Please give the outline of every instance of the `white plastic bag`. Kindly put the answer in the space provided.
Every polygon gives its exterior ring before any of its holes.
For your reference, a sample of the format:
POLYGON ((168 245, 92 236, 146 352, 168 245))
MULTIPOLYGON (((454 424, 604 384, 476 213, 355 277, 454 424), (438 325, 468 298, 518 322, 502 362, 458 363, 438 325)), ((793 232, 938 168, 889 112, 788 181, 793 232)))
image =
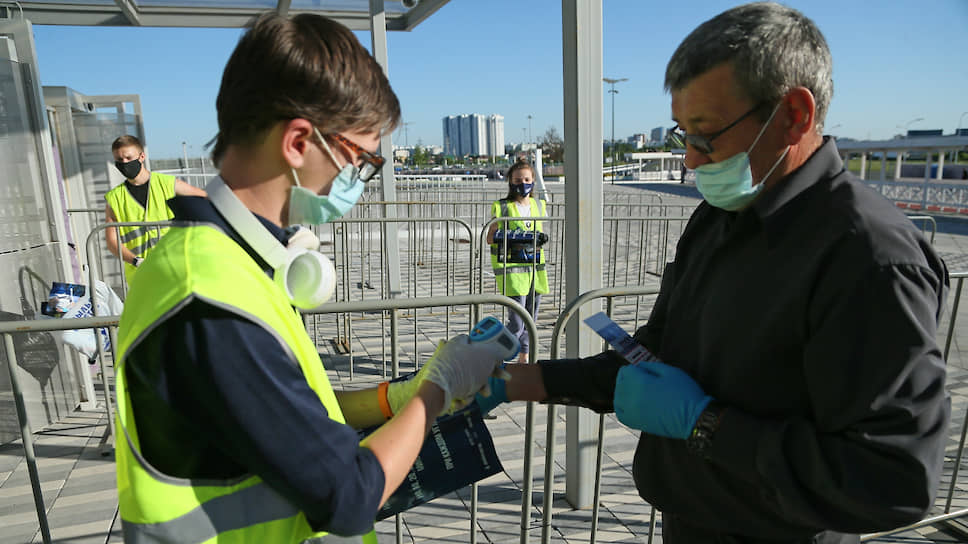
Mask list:
MULTIPOLYGON (((103 348, 108 351, 111 347, 109 334, 106 328, 98 328, 96 337, 94 329, 65 330, 62 337, 64 342, 85 355, 89 360, 93 360, 97 354, 97 337, 101 338, 103 348)), ((97 280, 95 285, 98 316, 107 316, 120 315, 123 307, 123 303, 114 291, 103 282, 97 280)), ((85 294, 72 304, 62 318, 81 318, 93 316, 91 301, 89 295, 85 294)))

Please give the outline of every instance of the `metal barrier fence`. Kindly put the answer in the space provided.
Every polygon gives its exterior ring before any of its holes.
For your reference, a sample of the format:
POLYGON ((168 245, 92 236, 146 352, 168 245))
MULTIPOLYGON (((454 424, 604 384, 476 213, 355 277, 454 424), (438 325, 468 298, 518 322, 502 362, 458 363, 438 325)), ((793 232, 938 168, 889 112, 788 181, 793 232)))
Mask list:
MULTIPOLYGON (((943 513, 936 515, 931 515, 916 523, 886 531, 863 535, 860 540, 866 542, 883 536, 887 536, 914 529, 952 521, 958 518, 968 516, 968 507, 952 512, 951 507, 957 485, 957 479, 963 459, 965 446, 968 435, 968 408, 962 423, 961 431, 945 501, 943 513)), ((948 360, 954 335, 956 321, 965 279, 968 278, 968 271, 949 273, 949 278, 956 281, 956 288, 945 338, 943 355, 944 361, 948 360)))
MULTIPOLYGON (((550 359, 554 360, 559 359, 559 347, 567 326, 584 326, 579 322, 572 323, 573 318, 585 303, 603 298, 607 299, 606 314, 613 317, 613 298, 636 296, 635 315, 632 325, 633 330, 639 326, 638 310, 639 306, 639 297, 657 295, 659 291, 658 286, 627 286, 597 289, 584 293, 572 301, 562 310, 557 319, 551 337, 550 359)), ((552 514, 553 487, 554 477, 553 473, 556 444, 555 440, 556 406, 550 403, 547 407, 545 472, 544 476, 545 490, 543 500, 541 529, 541 543, 546 544, 550 543, 552 514)), ((605 421, 604 414, 600 414, 596 455, 595 479, 593 497, 593 510, 590 543, 595 544, 600 506, 601 476, 603 462, 605 421)), ((651 508, 648 544, 652 542, 655 530, 655 509, 651 508)))
MULTIPOLYGON (((57 320, 33 320, 13 322, 0 322, 0 334, 4 339, 7 363, 30 481, 42 539, 45 544, 52 542, 30 427, 17 371, 18 362, 13 335, 31 332, 110 328, 113 347, 117 345, 116 332, 119 316, 100 317, 57 320)), ((480 305, 499 305, 519 314, 532 338, 537 336, 536 326, 525 310, 513 300, 503 296, 478 294, 437 297, 329 303, 306 314, 346 314, 360 312, 388 312, 390 317, 391 373, 387 376, 384 368, 382 379, 399 376, 399 352, 398 319, 400 310, 415 310, 419 308, 473 306, 474 310, 468 311, 468 315, 479 313, 480 305)), ((521 507, 521 543, 526 544, 528 540, 533 480, 532 468, 534 421, 533 403, 528 403, 525 436, 525 452, 521 507)), ((476 542, 477 511, 477 483, 472 485, 470 531, 470 542, 476 542)), ((114 435, 109 383, 101 357, 103 386, 110 431, 114 435)), ((401 516, 396 516, 396 542, 402 542, 402 529, 401 516)), ((533 350, 529 362, 534 363, 537 359, 537 350, 533 350)))
MULTIPOLYGON (((613 315, 613 299, 620 297, 637 297, 658 295, 658 286, 631 286, 605 288, 589 291, 570 302, 557 318, 551 338, 550 359, 559 359, 559 345, 566 327, 570 326, 573 318, 584 304, 597 299, 607 298, 606 314, 613 315)), ((962 423, 951 475, 947 488, 943 513, 928 516, 916 523, 881 532, 862 535, 860 540, 864 542, 918 528, 930 526, 968 516, 968 508, 951 511, 961 465, 963 460, 966 441, 968 437, 968 409, 962 423)), ((555 442, 556 406, 548 405, 546 430, 545 489, 542 523, 542 544, 549 543, 552 515, 551 501, 553 496, 555 442)), ((590 543, 595 543, 600 503, 600 488, 603 457, 605 419, 602 413, 599 420, 591 536, 590 543)), ((950 272, 950 278, 957 281, 954 297, 944 341, 943 359, 948 360, 955 331, 956 321, 965 280, 968 276, 968 272, 950 272)), ((635 330, 640 324, 638 312, 639 304, 636 299, 634 316, 630 321, 626 316, 627 330, 635 330)), ((652 542, 655 534, 656 520, 655 509, 651 508, 648 541, 652 542)), ((576 322, 573 326, 583 326, 576 322)))
POLYGON ((929 241, 932 245, 934 244, 937 231, 937 221, 933 216, 923 215, 907 215, 908 219, 917 225, 920 223, 920 230, 924 233, 927 229, 930 232, 929 241))
MULTIPOLYGON (((115 334, 118 316, 0 323, 0 332, 4 337, 8 366, 27 465, 41 532, 45 543, 51 541, 30 430, 16 371, 18 364, 13 335, 36 331, 49 331, 108 327, 112 331, 112 345, 116 345, 115 334)), ((476 294, 403 300, 377 300, 330 303, 310 313, 349 314, 359 312, 388 312, 390 324, 391 358, 390 376, 397 376, 400 370, 399 359, 402 343, 399 338, 399 310, 436 307, 473 306, 471 313, 478 314, 480 305, 502 306, 521 315, 530 334, 536 338, 536 327, 524 309, 506 297, 476 294)), ((636 296, 634 317, 629 317, 627 312, 617 319, 628 329, 637 327, 640 321, 638 313, 640 297, 657 295, 658 286, 630 286, 608 288, 587 292, 567 305, 557 320, 551 338, 551 359, 559 358, 559 344, 581 306, 590 301, 602 298, 608 299, 607 311, 611 316, 615 310, 614 298, 636 296)), ((968 431, 968 417, 964 417, 945 502, 944 513, 927 517, 918 523, 875 534, 863 535, 862 540, 866 541, 908 530, 935 524, 968 515, 968 509, 951 511, 968 431)), ((553 498, 556 407, 549 404, 548 409, 543 505, 542 510, 542 542, 548 542, 552 525, 551 502, 553 498)), ((522 486, 521 543, 527 542, 530 525, 531 491, 534 477, 531 470, 534 424, 533 403, 528 403, 525 433, 525 466, 522 486)), ((944 358, 949 359, 964 282, 968 272, 951 273, 951 278, 957 281, 944 344, 944 358)), ((600 416, 595 491, 591 543, 595 542, 597 528, 604 441, 604 417, 600 416)), ((471 542, 476 541, 477 495, 475 486, 471 503, 471 542)), ((102 373, 106 407, 110 414, 110 390, 102 356, 102 373)), ((650 542, 654 533, 655 514, 653 509, 650 518, 650 542)), ((530 362, 537 360, 537 349, 531 351, 530 362)), ((385 365, 380 380, 388 376, 385 365)), ((446 328, 444 334, 437 337, 449 337, 450 331, 446 328)), ((398 518, 397 527, 399 542, 401 526, 398 518)), ((414 334, 420 334, 414 323, 414 334)))
MULTIPOLYGON (((89 288, 92 293, 92 304, 96 307, 94 296, 95 279, 100 278, 107 278, 102 271, 109 267, 104 263, 105 256, 101 249, 101 243, 104 239, 100 233, 109 229, 115 229, 119 251, 122 245, 121 227, 143 227, 157 231, 174 226, 173 221, 160 221, 156 222, 117 222, 103 223, 92 227, 86 238, 85 243, 89 277, 89 288)), ((128 284, 125 269, 125 262, 109 252, 108 254, 115 258, 115 265, 118 272, 118 282, 110 286, 120 286, 120 295, 123 300, 127 291, 128 284)))
MULTIPOLYGON (((315 228, 337 269, 337 300, 342 301, 448 295, 473 292, 474 252, 470 225, 459 219, 411 218, 368 218, 364 219, 343 219, 315 228), (388 276, 391 272, 386 265, 388 226, 401 226, 403 231, 397 233, 400 243, 400 292, 391 293, 388 276)), ((332 340, 337 351, 349 355, 350 380, 355 377, 355 356, 351 340, 354 320, 348 314, 335 316, 335 335, 332 340)), ((307 317, 313 326, 314 341, 319 345, 320 315, 307 317)), ((450 330, 450 320, 453 312, 448 310, 445 314, 446 329, 450 330)), ((415 308, 408 316, 416 324, 419 318, 415 308)), ((386 338, 381 336, 382 355, 386 356, 386 338)), ((382 329, 386 329, 386 316, 382 313, 379 317, 382 329)), ((375 320, 374 316, 361 315, 357 320, 375 320)), ((414 340, 414 352, 418 351, 416 334, 414 340)), ((468 328, 474 324, 468 321, 468 328)), ((390 234, 397 229, 389 229, 390 234)))
POLYGON ((896 204, 900 208, 914 211, 918 210, 960 214, 964 215, 968 214, 968 184, 956 181, 947 182, 934 179, 930 180, 926 179, 919 181, 887 181, 865 180, 866 184, 896 204))
MULTIPOLYGON (((688 221, 688 217, 603 217, 603 254, 606 258, 602 266, 603 284, 609 287, 620 285, 641 285, 652 279, 657 280, 663 272, 665 264, 673 256, 677 242, 688 221)), ((525 220, 542 221, 550 240, 545 246, 545 267, 548 277, 550 292, 549 303, 555 308, 563 308, 565 293, 565 273, 566 267, 564 245, 564 217, 493 217, 482 228, 478 236, 478 292, 485 292, 484 278, 491 273, 490 249, 486 242, 487 234, 492 225, 503 224, 513 220, 525 220)))
MULTIPOLYGON (((3 337, 7 365, 21 436, 27 468, 42 538, 45 544, 51 544, 50 531, 33 444, 33 435, 28 421, 24 397, 20 386, 17 368, 19 364, 14 343, 14 334, 25 334, 29 332, 58 331, 77 329, 95 329, 109 327, 112 331, 112 346, 115 346, 113 330, 117 324, 118 316, 53 320, 34 320, 11 322, 0 322, 0 333, 3 337)), ((110 395, 106 377, 103 356, 100 360, 104 387, 105 406, 110 407, 110 395)), ((114 424, 110 420, 112 415, 108 407, 109 426, 114 424)), ((102 343, 98 341, 99 350, 103 349, 102 343)))

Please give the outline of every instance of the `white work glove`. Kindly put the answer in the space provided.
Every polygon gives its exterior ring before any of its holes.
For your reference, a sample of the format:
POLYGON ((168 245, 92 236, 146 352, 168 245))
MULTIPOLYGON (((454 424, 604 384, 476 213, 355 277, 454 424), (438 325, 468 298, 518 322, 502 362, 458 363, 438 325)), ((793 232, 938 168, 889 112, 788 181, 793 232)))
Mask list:
POLYGON ((440 342, 434 354, 413 378, 405 381, 391 382, 387 389, 387 400, 393 414, 398 413, 417 391, 424 381, 429 381, 439 386, 444 392, 445 397, 442 414, 448 414, 460 409, 473 401, 476 393, 481 392, 485 396, 489 396, 488 377, 493 376, 508 380, 512 376, 502 368, 502 355, 491 343, 472 343, 467 334, 460 334, 447 341, 440 342))

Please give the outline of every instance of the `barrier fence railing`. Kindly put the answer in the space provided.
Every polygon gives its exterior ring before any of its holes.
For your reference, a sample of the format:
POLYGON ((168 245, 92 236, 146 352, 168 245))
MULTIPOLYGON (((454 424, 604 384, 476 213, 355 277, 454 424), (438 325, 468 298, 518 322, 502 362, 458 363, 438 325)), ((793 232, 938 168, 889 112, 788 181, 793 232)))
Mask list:
MULTIPOLYGON (((337 298, 342 301, 367 300, 369 290, 378 299, 403 298, 422 296, 455 295, 462 291, 473 293, 474 252, 470 226, 460 219, 418 218, 360 218, 354 219, 341 219, 316 228, 324 244, 322 251, 330 253, 336 267, 338 277, 337 298), (400 293, 390 293, 388 276, 391 272, 386 265, 388 225, 399 225, 403 228, 398 238, 406 237, 400 249, 400 293), (461 250, 461 245, 466 245, 467 251, 461 250)), ((351 340, 354 320, 347 314, 337 317, 333 346, 349 355, 350 379, 355 376, 355 354, 351 340)), ((315 315, 308 318, 313 323, 314 341, 319 345, 320 318, 315 315)), ((445 329, 450 330, 451 311, 445 311, 445 329)), ((415 308, 408 317, 417 325, 419 311, 415 308)), ((381 335, 381 345, 384 356, 386 352, 386 339, 381 335)), ((386 314, 380 314, 381 327, 385 328, 386 314)), ((414 352, 417 352, 417 335, 414 339, 414 352)))
MULTIPOLYGON (((603 282, 607 287, 622 285, 643 285, 651 279, 658 280, 664 270, 664 266, 674 254, 677 242, 688 221, 688 217, 628 217, 603 217, 603 253, 606 257, 602 266, 603 282)), ((543 230, 550 238, 543 248, 545 252, 545 270, 547 274, 551 296, 548 302, 555 309, 563 308, 566 264, 564 246, 564 216, 536 217, 493 218, 485 223, 478 234, 478 292, 485 292, 484 278, 493 274, 487 235, 492 225, 498 224, 505 228, 508 221, 542 221, 543 230)), ((538 263, 530 263, 532 275, 537 269, 538 263)), ((498 251, 502 251, 502 246, 498 245, 498 251)), ((530 266, 525 262, 519 266, 530 266)))
MULTIPOLYGON (((613 312, 613 299, 620 297, 631 297, 653 296, 658 294, 658 286, 632 286, 596 289, 583 294, 569 303, 556 320, 550 340, 550 359, 558 359, 560 341, 567 327, 583 325, 573 319, 582 306, 591 301, 603 298, 607 299, 606 313, 611 317, 613 312)), ((968 434, 968 409, 963 417, 953 465, 945 496, 943 512, 930 515, 916 523, 881 532, 862 535, 860 540, 864 542, 918 528, 951 521, 968 515, 968 508, 951 511, 968 434)), ((555 441, 554 437, 556 420, 555 405, 548 405, 546 433, 545 489, 542 524, 542 544, 549 542, 552 516, 551 501, 553 496, 555 441)), ((965 279, 968 278, 968 272, 955 272, 950 274, 950 278, 957 281, 944 339, 944 359, 948 361, 955 332, 957 317, 965 279)), ((595 543, 600 503, 600 488, 604 441, 604 414, 599 416, 599 428, 597 449, 591 537, 591 544, 595 543)), ((654 507, 650 513, 649 544, 654 540, 656 515, 654 507)), ((627 330, 635 330, 640 324, 637 311, 627 330)), ((963 532, 963 528, 954 528, 963 532)))
MULTIPOLYGON (((108 328, 111 332, 112 346, 116 345, 116 331, 119 315, 65 320, 35 320, 12 322, 0 322, 0 332, 4 337, 8 368, 29 476, 42 537, 45 544, 49 544, 51 540, 49 525, 32 438, 22 391, 19 384, 17 368, 19 364, 14 346, 13 335, 31 332, 108 328)), ((537 333, 535 325, 526 311, 511 299, 498 295, 464 295, 403 299, 338 302, 329 303, 305 314, 342 314, 379 311, 390 313, 391 369, 391 378, 399 375, 399 361, 397 355, 400 350, 397 321, 400 310, 414 310, 421 308, 495 305, 502 306, 520 315, 530 335, 535 338, 537 333)), ((521 543, 527 544, 533 482, 532 465, 533 431, 533 403, 528 403, 527 410, 528 414, 525 435, 525 466, 522 484, 521 543)), ((472 485, 472 508, 470 524, 471 542, 476 542, 477 508, 477 484, 472 485)), ((105 371, 104 374, 104 392, 106 406, 111 406, 110 389, 105 371)), ((398 516, 396 525, 398 542, 402 542, 402 525, 398 516)), ((531 353, 530 363, 535 363, 537 356, 537 349, 531 353)), ((113 414, 109 409, 107 416, 111 426, 113 414)), ((480 312, 476 309, 469 310, 468 315, 480 312)))
MULTIPOLYGON (((112 345, 116 345, 117 315, 65 320, 37 320, 0 323, 0 332, 4 337, 8 368, 30 480, 42 536, 46 544, 51 541, 30 427, 27 419, 23 395, 18 382, 18 364, 13 335, 31 332, 107 328, 111 331, 112 345)), ((398 333, 398 319, 400 310, 437 307, 471 306, 467 313, 480 314, 480 305, 497 305, 519 314, 532 338, 537 338, 536 326, 524 309, 512 300, 499 295, 474 294, 440 297, 342 302, 329 303, 307 314, 322 313, 388 312, 390 317, 391 376, 400 375, 398 355, 402 348, 398 333)), ((551 359, 559 359, 559 345, 569 326, 583 326, 573 319, 581 306, 593 300, 607 298, 607 313, 613 314, 615 298, 652 296, 658 293, 658 286, 629 286, 600 289, 585 293, 567 305, 557 320, 551 338, 551 359)), ((879 533, 863 535, 861 541, 869 541, 877 538, 966 516, 968 509, 951 511, 968 429, 968 416, 962 420, 961 432, 945 499, 944 513, 930 515, 918 523, 879 533)), ((542 507, 542 543, 547 542, 550 537, 554 476, 555 422, 555 405, 548 405, 548 413, 544 486, 544 501, 542 507)), ((534 422, 533 403, 528 403, 526 416, 524 474, 522 484, 521 543, 527 542, 530 523, 531 491, 533 483, 532 464, 534 422)), ((949 359, 964 282, 968 272, 956 272, 951 274, 956 286, 944 341, 944 358, 949 359)), ((604 416, 600 416, 593 523, 591 542, 595 542, 600 499, 600 483, 604 441, 604 416)), ((476 541, 477 496, 475 487, 473 492, 471 519, 472 542, 476 541)), ((110 390, 106 373, 102 366, 103 390, 109 404, 110 390)), ((637 316, 634 321, 618 318, 628 328, 638 327, 639 321, 637 316)), ((655 516, 654 509, 650 516, 650 542, 654 533, 655 516)), ((537 361, 537 349, 531 351, 530 363, 537 361)), ((398 538, 401 525, 397 522, 398 538)))
MULTIPOLYGON (((118 222, 102 223, 92 227, 85 241, 85 246, 88 262, 90 286, 92 293, 92 305, 94 301, 94 293, 95 279, 105 277, 102 271, 107 269, 107 265, 102 261, 105 257, 100 251, 101 232, 114 228, 119 251, 122 245, 121 227, 144 227, 148 229, 152 229, 157 232, 164 228, 170 228, 176 224, 171 221, 157 221, 155 222, 118 222)), ((123 299, 127 291, 128 285, 125 269, 125 262, 119 258, 109 253, 114 258, 120 281, 121 298, 123 299)))
MULTIPOLYGON (((494 294, 470 294, 441 297, 427 297, 407 299, 373 300, 329 303, 306 313, 335 314, 346 314, 360 312, 389 312, 390 317, 391 361, 391 372, 389 376, 384 375, 380 379, 399 376, 400 367, 398 356, 401 350, 398 335, 399 310, 414 310, 422 308, 449 308, 461 306, 472 306, 467 315, 480 315, 482 305, 496 305, 518 314, 532 338, 537 338, 536 325, 526 310, 510 298, 494 294)), ((526 416, 523 472, 521 490, 520 544, 527 544, 529 534, 531 510, 532 506, 534 425, 534 403, 529 401, 526 405, 526 416)), ((470 543, 475 544, 478 539, 476 535, 478 503, 477 484, 473 484, 471 488, 470 543)), ((397 521, 397 543, 401 542, 402 530, 399 515, 397 521)), ((533 349, 529 356, 529 363, 534 364, 537 359, 538 349, 533 349)), ((450 337, 447 330, 443 336, 450 337)))
MULTIPOLYGON (((555 360, 559 359, 560 342, 563 338, 568 327, 581 327, 585 324, 573 319, 584 304, 603 298, 607 300, 606 314, 612 317, 613 311, 613 299, 619 297, 636 297, 636 314, 631 326, 637 328, 639 324, 638 313, 638 298, 658 294, 658 286, 626 286, 597 289, 582 294, 564 307, 556 320, 551 337, 550 359, 555 360)), ((556 445, 555 441, 556 407, 553 403, 547 405, 545 475, 544 473, 545 490, 543 500, 541 529, 541 543, 546 544, 550 543, 552 516, 552 504, 554 493, 554 469, 556 445)), ((593 507, 590 543, 594 544, 596 539, 600 505, 601 479, 604 445, 605 414, 599 414, 599 421, 594 490, 593 495, 593 507)), ((655 509, 651 507, 648 543, 652 542, 655 529, 655 509)))
MULTIPOLYGON (((960 435, 944 505, 943 512, 939 514, 930 515, 918 522, 886 531, 862 535, 860 541, 864 542, 910 530, 942 523, 949 522, 962 517, 968 516, 968 507, 952 512, 951 509, 964 452, 966 440, 968 436, 968 407, 966 412, 963 418, 960 435)), ((955 328, 964 282, 968 275, 968 271, 949 273, 949 278, 956 281, 955 293, 948 319, 948 327, 945 337, 943 357, 946 362, 951 352, 951 346, 955 332, 955 328)), ((965 528, 952 526, 954 530, 964 534, 965 528)))
POLYGON ((926 231, 930 232, 929 243, 934 244, 937 231, 937 221, 933 216, 925 215, 907 215, 908 219, 917 225, 920 224, 920 228, 923 234, 926 231))
MULTIPOLYGON (((3 337, 7 365, 15 408, 21 435, 21 439, 41 535, 44 544, 52 543, 45 503, 33 443, 33 433, 29 424, 23 392, 19 384, 18 359, 13 335, 34 332, 108 328, 113 332, 118 322, 119 316, 107 316, 58 320, 54 319, 0 322, 0 333, 3 337)), ((110 393, 106 374, 102 374, 104 395, 106 406, 110 406, 110 393)), ((103 356, 100 368, 104 371, 103 356)), ((112 418, 109 411, 108 419, 112 418)))

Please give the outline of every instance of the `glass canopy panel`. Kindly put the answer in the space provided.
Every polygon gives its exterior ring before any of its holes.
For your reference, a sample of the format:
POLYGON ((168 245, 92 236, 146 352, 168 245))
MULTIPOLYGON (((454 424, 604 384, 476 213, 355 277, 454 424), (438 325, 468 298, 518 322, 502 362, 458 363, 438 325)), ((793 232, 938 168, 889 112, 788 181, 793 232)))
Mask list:
MULTIPOLYGON (((0 16, 16 16, 21 8, 25 18, 36 24, 45 25, 189 27, 245 27, 253 15, 278 8, 281 0, 74 0, 67 2, 59 0, 22 0, 18 2, 0 1, 0 16)), ((281 4, 290 12, 313 12, 333 17, 354 30, 369 30, 369 0, 282 0, 281 4)), ((387 30, 412 30, 450 0, 417 0, 415 8, 406 8, 400 0, 386 0, 387 30)))

